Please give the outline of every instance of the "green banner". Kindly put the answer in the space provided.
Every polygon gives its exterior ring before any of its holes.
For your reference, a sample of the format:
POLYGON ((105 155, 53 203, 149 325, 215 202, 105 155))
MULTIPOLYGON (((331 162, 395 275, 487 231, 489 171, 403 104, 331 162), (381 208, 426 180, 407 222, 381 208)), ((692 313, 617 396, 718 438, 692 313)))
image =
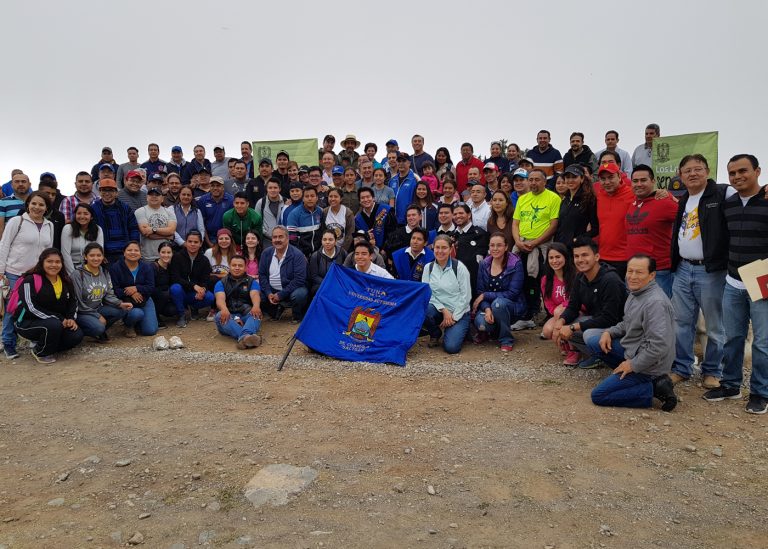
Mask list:
POLYGON ((263 158, 268 158, 275 163, 277 154, 283 150, 288 153, 290 160, 297 162, 300 165, 313 166, 318 164, 318 140, 314 138, 307 139, 282 140, 272 141, 252 141, 254 159, 258 162, 263 158))
MULTIPOLYGON (((683 157, 690 154, 701 154, 707 159, 712 177, 716 177, 718 156, 718 131, 711 132, 659 137, 653 140, 653 152, 652 163, 657 182, 657 187, 665 189, 669 187, 671 179, 676 176, 679 164, 683 157)), ((681 188, 672 190, 685 190, 681 188)))

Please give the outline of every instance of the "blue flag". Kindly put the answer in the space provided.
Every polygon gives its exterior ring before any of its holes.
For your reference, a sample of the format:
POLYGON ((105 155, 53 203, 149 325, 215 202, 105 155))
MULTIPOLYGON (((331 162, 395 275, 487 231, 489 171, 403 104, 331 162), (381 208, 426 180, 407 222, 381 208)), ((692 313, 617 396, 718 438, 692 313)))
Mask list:
POLYGON ((431 295, 430 285, 417 282, 384 279, 332 264, 296 333, 296 338, 317 352, 343 360, 382 363, 394 363, 404 367, 407 352, 414 344, 420 332, 431 295))

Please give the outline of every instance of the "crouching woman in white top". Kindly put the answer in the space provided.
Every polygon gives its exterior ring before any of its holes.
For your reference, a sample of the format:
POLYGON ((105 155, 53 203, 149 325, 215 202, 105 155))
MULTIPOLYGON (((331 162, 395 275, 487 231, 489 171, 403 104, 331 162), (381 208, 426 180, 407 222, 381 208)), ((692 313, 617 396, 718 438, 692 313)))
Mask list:
POLYGON ((470 319, 471 288, 469 271, 459 260, 450 257, 452 241, 448 235, 437 235, 433 245, 435 260, 425 265, 421 282, 429 284, 432 291, 423 327, 430 335, 428 347, 438 347, 442 336, 444 350, 451 355, 459 352, 469 329, 470 319))

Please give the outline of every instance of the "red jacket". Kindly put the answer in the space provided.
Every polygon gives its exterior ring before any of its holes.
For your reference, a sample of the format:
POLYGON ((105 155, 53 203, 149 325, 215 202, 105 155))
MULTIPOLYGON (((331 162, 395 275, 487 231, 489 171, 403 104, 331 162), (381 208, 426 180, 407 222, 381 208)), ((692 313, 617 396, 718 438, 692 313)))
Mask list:
POLYGON ((597 199, 597 212, 600 230, 597 240, 599 247, 600 258, 607 261, 626 261, 628 257, 627 252, 627 243, 625 221, 627 210, 635 198, 629 185, 622 182, 613 195, 606 193, 600 184, 595 184, 594 188, 597 199))
POLYGON ((457 190, 460 195, 467 188, 468 180, 467 174, 469 169, 472 167, 477 167, 480 171, 481 183, 485 184, 483 172, 484 164, 479 158, 472 156, 468 163, 465 164, 463 160, 460 160, 455 166, 457 190))
POLYGON ((654 193, 644 199, 634 200, 630 205, 626 213, 627 259, 635 254, 642 253, 655 259, 657 263, 657 270, 667 270, 671 268, 671 242, 673 229, 678 209, 678 205, 671 195, 664 199, 657 200, 654 193))

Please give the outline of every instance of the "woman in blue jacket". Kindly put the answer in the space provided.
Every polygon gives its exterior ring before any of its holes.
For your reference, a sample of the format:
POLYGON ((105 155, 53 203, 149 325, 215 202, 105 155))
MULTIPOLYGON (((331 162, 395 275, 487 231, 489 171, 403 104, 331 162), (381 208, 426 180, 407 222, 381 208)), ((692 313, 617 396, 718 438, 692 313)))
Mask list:
POLYGON ((154 302, 151 297, 154 291, 154 270, 151 264, 141 261, 141 251, 139 243, 131 240, 126 246, 123 253, 123 259, 112 264, 110 268, 110 274, 115 294, 121 301, 130 303, 134 306, 131 312, 132 320, 131 324, 138 334, 148 336, 155 335, 158 329, 158 324, 154 302))
POLYGON ((514 340, 510 331, 511 324, 522 317, 526 311, 526 301, 523 289, 525 278, 525 268, 519 257, 509 251, 509 244, 504 234, 497 232, 490 237, 489 254, 478 266, 477 290, 479 294, 473 303, 473 311, 478 332, 474 339, 474 343, 479 344, 485 341, 491 336, 498 337, 501 351, 507 352, 513 350, 514 340))

